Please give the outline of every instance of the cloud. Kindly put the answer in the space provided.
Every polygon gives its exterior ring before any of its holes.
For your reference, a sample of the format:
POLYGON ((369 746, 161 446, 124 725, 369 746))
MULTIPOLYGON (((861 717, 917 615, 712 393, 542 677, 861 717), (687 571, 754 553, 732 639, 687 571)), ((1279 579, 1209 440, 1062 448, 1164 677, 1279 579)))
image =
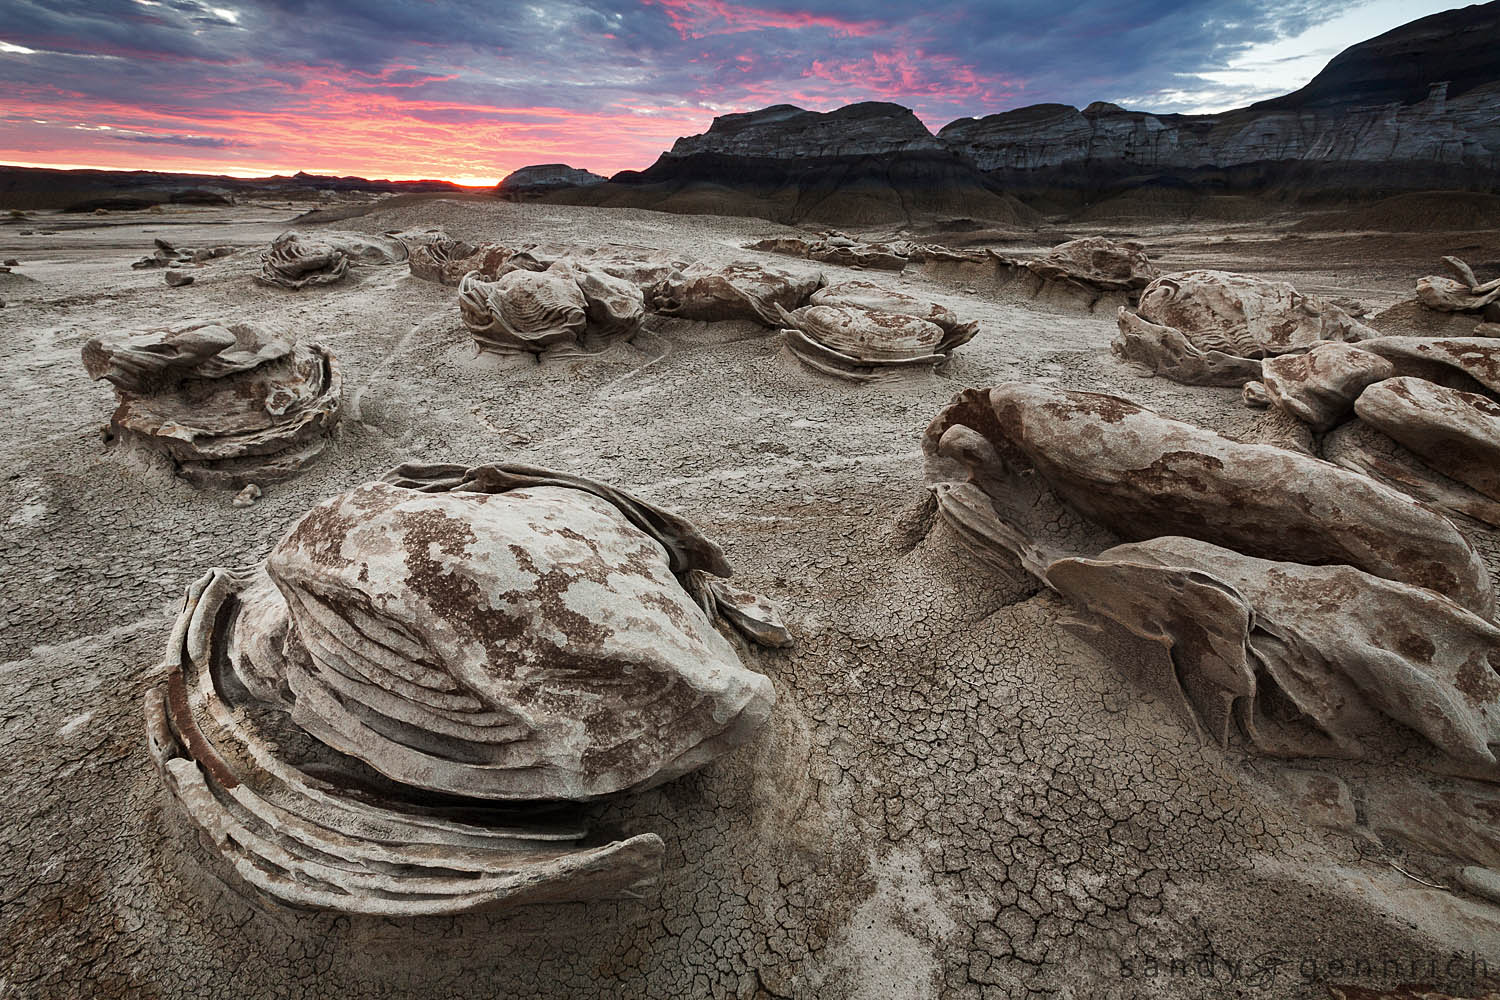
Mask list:
POLYGON ((715 114, 789 102, 823 111, 856 100, 889 100, 908 105, 934 130, 950 120, 1047 101, 1084 105, 1100 98, 1158 111, 1232 100, 1284 73, 1312 74, 1305 51, 1282 51, 1291 40, 1314 38, 1318 52, 1335 50, 1399 22, 1371 29, 1359 12, 1396 4, 1419 17, 1427 0, 1126 0, 934 0, 921 4, 881 4, 855 0, 507 0, 483 6, 460 0, 368 0, 354 5, 304 0, 0 0, 0 84, 9 117, 0 121, 0 160, 118 163, 123 141, 142 147, 139 163, 180 169, 291 170, 300 168, 383 175, 495 178, 529 162, 566 162, 603 172, 647 165, 678 136, 703 131, 715 114), (115 134, 73 127, 106 122, 115 134), (1315 32, 1327 25, 1343 25, 1330 37, 1315 32))
POLYGON ((163 144, 218 149, 254 145, 246 140, 187 134, 153 134, 113 130, 103 135, 106 139, 147 144, 163 144))

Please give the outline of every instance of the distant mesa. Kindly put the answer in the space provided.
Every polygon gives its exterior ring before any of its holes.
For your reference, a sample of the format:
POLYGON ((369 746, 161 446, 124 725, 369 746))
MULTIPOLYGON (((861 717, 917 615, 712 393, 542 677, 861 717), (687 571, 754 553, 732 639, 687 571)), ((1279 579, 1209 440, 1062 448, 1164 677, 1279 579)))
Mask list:
POLYGON ((146 171, 64 170, 0 165, 0 208, 28 210, 58 210, 81 213, 99 211, 141 211, 160 205, 189 205, 228 206, 246 198, 265 198, 294 201, 311 201, 335 193, 361 192, 375 194, 431 193, 462 194, 465 189, 443 180, 397 181, 315 175, 300 172, 295 175, 254 178, 146 171))
POLYGON ((998 225, 1033 226, 1045 215, 1097 220, 1131 219, 1234 220, 1257 218, 1276 206, 1344 208, 1418 191, 1500 192, 1500 118, 1500 63, 1493 40, 1500 35, 1500 1, 1425 17, 1345 50, 1305 87, 1285 97, 1214 115, 1151 114, 1099 100, 1084 107, 1042 104, 949 123, 933 135, 909 109, 893 103, 867 102, 821 113, 786 104, 716 118, 704 134, 680 138, 646 170, 617 173, 608 183, 551 191, 548 201, 697 213, 759 216, 780 223, 875 227, 939 216, 981 219, 998 225))
POLYGON ((586 170, 559 163, 524 166, 506 176, 497 186, 496 191, 502 195, 552 190, 563 188, 585 187, 605 183, 606 178, 586 170))

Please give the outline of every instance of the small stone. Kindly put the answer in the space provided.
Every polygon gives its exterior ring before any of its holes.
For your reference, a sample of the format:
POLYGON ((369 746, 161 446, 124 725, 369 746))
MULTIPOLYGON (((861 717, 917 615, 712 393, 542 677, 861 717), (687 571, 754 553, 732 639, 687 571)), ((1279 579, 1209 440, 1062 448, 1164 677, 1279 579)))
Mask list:
POLYGON ((193 275, 185 274, 180 271, 168 270, 165 274, 166 284, 173 287, 180 287, 192 284, 195 279, 193 275))
POLYGON ((35 235, 35 230, 23 230, 18 234, 24 236, 28 236, 35 235))
POLYGON ((15 258, 8 258, 3 262, 6 267, 13 267, 20 266, 19 260, 15 258))
POLYGON ((252 483, 246 485, 231 501, 233 506, 243 508, 252 506, 262 494, 261 488, 252 483))

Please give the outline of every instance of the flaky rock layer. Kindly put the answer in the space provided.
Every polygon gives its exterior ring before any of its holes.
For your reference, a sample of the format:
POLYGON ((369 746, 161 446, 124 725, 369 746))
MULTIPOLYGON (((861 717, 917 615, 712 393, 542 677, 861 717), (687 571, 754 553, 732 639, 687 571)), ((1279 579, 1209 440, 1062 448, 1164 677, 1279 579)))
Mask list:
POLYGON ((168 792, 235 876, 274 899, 301 906, 387 916, 448 914, 527 903, 639 896, 659 878, 664 844, 652 834, 583 847, 586 828, 566 818, 540 821, 535 809, 639 790, 685 774, 749 740, 767 719, 775 698, 769 679, 746 668, 713 621, 722 619, 763 645, 790 641, 770 603, 715 579, 730 570, 720 550, 684 519, 599 482, 527 466, 410 466, 316 506, 278 543, 263 567, 248 572, 212 571, 194 585, 168 647, 164 682, 146 698, 150 748, 168 792))
POLYGON ((182 475, 200 484, 239 488, 248 482, 276 480, 293 474, 321 453, 341 414, 342 381, 336 359, 322 346, 297 344, 248 324, 197 324, 163 330, 92 338, 83 348, 83 364, 91 377, 113 383, 119 403, 109 422, 110 437, 168 455, 182 475))

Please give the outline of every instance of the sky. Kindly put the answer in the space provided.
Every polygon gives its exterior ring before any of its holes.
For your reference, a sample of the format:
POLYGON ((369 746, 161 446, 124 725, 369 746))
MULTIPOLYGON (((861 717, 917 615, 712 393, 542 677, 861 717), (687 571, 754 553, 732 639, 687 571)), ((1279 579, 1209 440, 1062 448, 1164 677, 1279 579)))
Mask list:
POLYGON ((870 0, 344 0, 0 0, 0 162, 27 165, 187 171, 252 176, 303 171, 490 185, 525 164, 563 162, 604 174, 649 166, 677 137, 704 132, 715 115, 786 103, 820 111, 863 100, 893 101, 912 108, 933 131, 953 120, 1044 102, 1085 105, 1098 99, 1156 112, 1211 112, 1297 90, 1341 49, 1413 19, 1459 5, 1431 0, 925 0, 890 5, 870 0))

